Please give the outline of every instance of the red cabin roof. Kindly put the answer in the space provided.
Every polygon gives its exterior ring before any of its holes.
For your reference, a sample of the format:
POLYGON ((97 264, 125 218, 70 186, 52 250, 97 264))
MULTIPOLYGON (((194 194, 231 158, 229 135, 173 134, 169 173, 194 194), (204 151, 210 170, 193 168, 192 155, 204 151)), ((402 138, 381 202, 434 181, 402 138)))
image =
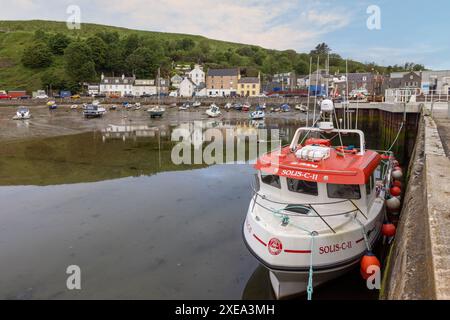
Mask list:
POLYGON ((331 148, 330 153, 330 158, 316 162, 299 159, 288 147, 283 147, 281 152, 278 150, 264 155, 258 159, 255 168, 269 174, 274 174, 294 179, 310 181, 322 183, 345 184, 353 184, 361 185, 366 183, 374 171, 380 163, 381 157, 377 152, 373 151, 367 150, 364 155, 352 154, 339 155, 335 149, 331 148))

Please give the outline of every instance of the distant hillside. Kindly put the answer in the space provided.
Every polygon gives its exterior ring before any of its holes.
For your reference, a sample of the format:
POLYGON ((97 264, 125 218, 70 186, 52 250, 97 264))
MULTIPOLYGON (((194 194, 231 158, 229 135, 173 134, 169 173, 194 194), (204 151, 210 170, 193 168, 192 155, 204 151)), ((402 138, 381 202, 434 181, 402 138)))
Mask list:
MULTIPOLYGON (((173 63, 202 63, 209 67, 222 67, 241 66, 250 76, 261 70, 264 75, 295 70, 300 74, 306 74, 309 69, 310 54, 298 53, 292 50, 280 51, 266 49, 256 46, 213 40, 201 36, 145 31, 93 24, 82 24, 80 30, 69 30, 64 22, 32 20, 33 21, 0 21, 0 90, 26 89, 30 91, 46 87, 51 84, 54 89, 63 88, 75 89, 79 83, 99 78, 99 73, 111 74, 134 73, 139 77, 153 77, 157 68, 161 66, 164 77, 173 74, 173 63), (40 55, 33 53, 38 49, 28 50, 30 63, 39 66, 25 67, 26 62, 22 59, 25 49, 40 43, 39 54, 48 55, 45 46, 52 46, 51 62, 44 60, 33 61, 40 55), (67 44, 61 45, 68 38, 72 50, 70 54, 65 51, 67 44)), ((386 70, 373 64, 365 64, 349 60, 349 72, 370 71, 374 68, 380 72, 386 70)), ((330 61, 331 71, 345 70, 345 62, 339 55, 332 53, 330 61)))

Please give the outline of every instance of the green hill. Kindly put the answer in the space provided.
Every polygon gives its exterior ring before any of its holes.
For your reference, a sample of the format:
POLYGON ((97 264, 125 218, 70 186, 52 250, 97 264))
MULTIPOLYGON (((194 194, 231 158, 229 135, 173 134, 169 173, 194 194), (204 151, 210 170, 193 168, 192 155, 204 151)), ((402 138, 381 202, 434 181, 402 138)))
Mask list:
MULTIPOLYGON (((32 20, 30 21, 0 21, 0 90, 24 89, 29 91, 44 88, 51 83, 54 89, 76 88, 78 83, 98 79, 100 73, 111 74, 134 73, 139 77, 153 77, 157 68, 161 66, 164 77, 173 74, 173 65, 179 63, 202 63, 209 67, 244 67, 244 72, 251 76, 261 70, 264 75, 295 70, 302 75, 308 72, 310 55, 298 53, 292 50, 280 51, 265 49, 257 46, 213 40, 201 36, 145 31, 93 24, 82 24, 80 30, 69 30, 64 22, 32 20), (76 61, 67 68, 69 56, 66 51, 51 54, 51 64, 44 67, 25 67, 23 60, 24 50, 36 43, 49 45, 58 33, 68 37, 73 46, 71 59, 78 59, 83 61, 76 61), (82 52, 88 46, 87 53, 82 52)), ((386 70, 373 64, 365 64, 349 60, 349 71, 371 71, 373 67, 381 73, 386 70)), ((345 61, 338 55, 333 53, 330 60, 331 72, 345 70, 345 61)), ((35 59, 34 54, 29 54, 30 58, 35 59)))

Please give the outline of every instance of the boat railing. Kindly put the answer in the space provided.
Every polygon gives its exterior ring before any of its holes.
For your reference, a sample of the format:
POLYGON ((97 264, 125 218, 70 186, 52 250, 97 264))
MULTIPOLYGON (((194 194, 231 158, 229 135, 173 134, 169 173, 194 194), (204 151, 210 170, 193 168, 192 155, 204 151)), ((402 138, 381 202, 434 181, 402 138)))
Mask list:
POLYGON ((361 210, 352 200, 348 199, 341 200, 332 202, 316 203, 304 203, 300 204, 296 203, 289 203, 277 201, 269 198, 265 195, 259 193, 256 189, 252 183, 251 187, 253 192, 253 197, 254 199, 252 211, 256 205, 274 214, 284 217, 289 217, 293 216, 303 218, 316 218, 321 219, 326 226, 334 233, 337 233, 327 220, 327 218, 332 217, 342 216, 354 214, 355 219, 360 213, 367 221, 367 217, 361 210), (346 203, 350 204, 354 207, 353 209, 335 213, 331 214, 320 214, 317 207, 321 206, 339 204, 343 204, 346 203), (297 214, 293 212, 288 212, 287 208, 291 209, 300 208, 304 208, 309 210, 312 214, 307 215, 297 214), (260 198, 273 204, 287 206, 282 209, 275 209, 263 204, 257 200, 260 198))

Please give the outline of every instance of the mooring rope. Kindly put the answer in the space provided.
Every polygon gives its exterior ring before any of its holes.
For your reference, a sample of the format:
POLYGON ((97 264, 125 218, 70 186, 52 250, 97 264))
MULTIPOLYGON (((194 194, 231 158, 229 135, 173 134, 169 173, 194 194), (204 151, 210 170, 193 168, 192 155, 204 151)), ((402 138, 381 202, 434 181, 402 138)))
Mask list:
POLYGON ((402 122, 396 137, 393 142, 391 146, 387 151, 388 152, 390 152, 396 143, 403 128, 404 124, 404 122, 402 122))

